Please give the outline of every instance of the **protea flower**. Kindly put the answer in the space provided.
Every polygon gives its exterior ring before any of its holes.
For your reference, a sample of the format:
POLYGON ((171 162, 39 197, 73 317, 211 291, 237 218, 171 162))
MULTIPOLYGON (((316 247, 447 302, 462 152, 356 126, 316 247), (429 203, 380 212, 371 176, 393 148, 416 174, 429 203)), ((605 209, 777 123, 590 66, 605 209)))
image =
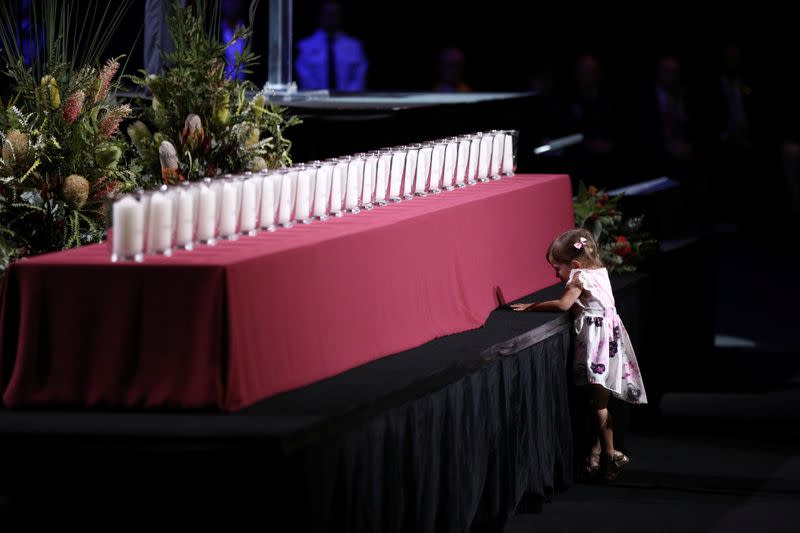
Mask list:
POLYGON ((65 179, 63 187, 63 196, 69 206, 76 210, 81 208, 87 201, 89 194, 89 182, 82 176, 76 174, 72 174, 65 179))
POLYGON ((79 89, 73 93, 67 98, 63 111, 64 119, 70 124, 74 123, 81 112, 85 99, 85 92, 79 89))
POLYGON ((186 117, 184 127, 180 134, 180 138, 183 148, 188 151, 193 152, 202 145, 204 137, 204 131, 200 117, 193 113, 186 117))
POLYGON ((175 146, 169 141, 165 140, 161 142, 159 149, 159 156, 162 172, 162 178, 165 184, 173 184, 182 181, 182 177, 179 171, 179 160, 175 146))

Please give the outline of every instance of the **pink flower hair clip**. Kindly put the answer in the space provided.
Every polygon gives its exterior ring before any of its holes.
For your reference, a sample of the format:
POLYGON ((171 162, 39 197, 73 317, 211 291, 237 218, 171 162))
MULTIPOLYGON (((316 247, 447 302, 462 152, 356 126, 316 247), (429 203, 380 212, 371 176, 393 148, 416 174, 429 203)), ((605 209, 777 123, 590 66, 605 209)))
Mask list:
POLYGON ((579 241, 575 242, 573 245, 575 248, 579 250, 583 248, 583 246, 587 243, 587 239, 584 237, 580 237, 579 241))

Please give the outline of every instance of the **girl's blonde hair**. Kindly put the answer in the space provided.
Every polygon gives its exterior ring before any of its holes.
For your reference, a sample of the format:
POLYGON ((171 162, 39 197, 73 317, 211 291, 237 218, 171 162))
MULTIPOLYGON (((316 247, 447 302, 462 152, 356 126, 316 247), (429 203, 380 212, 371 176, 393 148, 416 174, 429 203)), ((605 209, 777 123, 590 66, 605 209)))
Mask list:
POLYGON ((554 239, 547 251, 547 262, 568 265, 573 261, 579 261, 582 267, 587 268, 601 268, 604 266, 600 258, 597 244, 592 235, 588 230, 581 228, 566 231, 554 239))

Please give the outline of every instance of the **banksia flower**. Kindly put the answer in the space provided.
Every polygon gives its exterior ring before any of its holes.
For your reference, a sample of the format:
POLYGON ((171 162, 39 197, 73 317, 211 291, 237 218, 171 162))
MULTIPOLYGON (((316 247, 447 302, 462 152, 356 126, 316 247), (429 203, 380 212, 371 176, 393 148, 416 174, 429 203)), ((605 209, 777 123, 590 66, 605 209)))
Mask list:
POLYGON ((165 184, 173 184, 182 181, 182 177, 179 171, 179 161, 175 147, 170 141, 165 140, 161 142, 159 149, 159 156, 162 172, 162 178, 165 184))
POLYGON ((66 101, 63 111, 64 119, 70 124, 74 123, 82 110, 85 99, 85 92, 79 89, 69 96, 66 101))
POLYGON ((259 142, 260 134, 260 130, 254 127, 250 127, 248 131, 248 136, 243 144, 247 148, 253 147, 255 145, 259 142))
POLYGON ((127 127, 127 132, 137 151, 140 155, 144 155, 148 148, 152 140, 152 136, 146 125, 141 121, 136 121, 127 127))
POLYGON ((11 163, 16 162, 24 162, 27 158, 30 146, 30 140, 28 135, 12 128, 7 134, 2 147, 2 158, 6 161, 11 163))
POLYGON ((265 110, 266 103, 266 99, 263 93, 260 93, 253 99, 252 104, 255 116, 259 118, 262 116, 265 110))
POLYGON ((98 81, 98 88, 94 98, 94 103, 98 103, 105 99, 108 94, 111 82, 118 71, 120 66, 118 61, 114 59, 109 59, 106 64, 101 70, 98 81))
POLYGON ((109 138, 117 131, 119 126, 123 119, 130 115, 131 111, 131 107, 127 104, 126 104, 110 109, 101 120, 99 126, 100 133, 103 138, 109 138))
POLYGON ((81 208, 87 201, 89 194, 89 182, 82 176, 76 174, 72 174, 66 178, 63 187, 63 196, 69 206, 76 210, 81 208))
POLYGON ((61 102, 60 93, 55 78, 49 74, 41 78, 40 83, 40 100, 54 109, 60 107, 61 102))
POLYGON ((95 157, 97 163, 101 168, 108 169, 112 169, 116 168, 118 162, 121 157, 122 153, 121 149, 117 146, 112 144, 109 144, 99 149, 95 157))
POLYGON ((230 95, 227 93, 218 93, 214 98, 212 110, 213 121, 220 126, 226 125, 228 121, 230 112, 229 108, 230 104, 230 95))
POLYGON ((252 161, 252 172, 258 172, 264 170, 268 168, 266 161, 261 156, 256 156, 252 161))

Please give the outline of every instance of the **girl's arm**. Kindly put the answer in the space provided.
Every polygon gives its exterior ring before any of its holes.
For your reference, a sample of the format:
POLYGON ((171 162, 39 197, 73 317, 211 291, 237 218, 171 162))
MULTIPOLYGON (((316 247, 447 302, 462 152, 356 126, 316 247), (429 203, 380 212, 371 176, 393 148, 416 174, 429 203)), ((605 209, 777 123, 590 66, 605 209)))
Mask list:
POLYGON ((558 300, 553 300, 541 302, 531 303, 511 304, 511 308, 515 311, 565 311, 569 310, 581 294, 582 290, 580 286, 569 286, 563 294, 558 300))

